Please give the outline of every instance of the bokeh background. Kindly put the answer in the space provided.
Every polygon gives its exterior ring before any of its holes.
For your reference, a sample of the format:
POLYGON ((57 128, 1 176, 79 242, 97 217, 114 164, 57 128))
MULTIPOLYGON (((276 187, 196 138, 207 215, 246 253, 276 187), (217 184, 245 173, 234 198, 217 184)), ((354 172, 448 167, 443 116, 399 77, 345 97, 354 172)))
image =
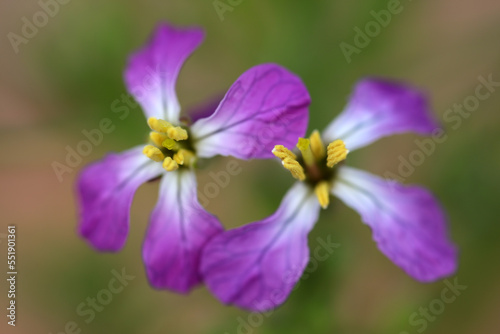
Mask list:
MULTIPOLYGON (((500 255, 498 206, 500 154, 500 91, 492 94, 455 130, 444 124, 448 137, 406 181, 426 185, 439 197, 448 213, 452 238, 460 246, 460 267, 454 278, 468 287, 424 328, 411 323, 412 314, 440 297, 446 283, 420 284, 403 273, 377 250, 368 227, 362 224, 358 215, 335 199, 310 235, 310 247, 316 247, 318 237, 340 243, 338 249, 303 281, 283 306, 264 318, 249 319, 249 313, 220 304, 203 286, 186 296, 150 289, 141 262, 141 245, 150 212, 156 201, 157 183, 144 185, 136 195, 131 213, 131 232, 125 248, 117 254, 98 254, 76 235, 77 213, 73 188, 78 169, 109 151, 121 151, 144 141, 147 127, 140 109, 134 109, 125 120, 116 121, 116 130, 106 136, 81 165, 59 182, 51 166, 54 161, 64 162, 66 145, 73 147, 84 138, 81 130, 97 128, 102 117, 116 118, 109 107, 125 90, 121 76, 129 53, 142 45, 157 22, 164 19, 179 25, 201 25, 207 30, 207 39, 188 61, 178 80, 178 91, 184 111, 224 91, 247 68, 263 62, 278 62, 301 76, 311 91, 312 101, 309 131, 322 128, 341 111, 354 83, 367 74, 407 81, 427 91, 439 120, 448 108, 474 93, 480 75, 500 80, 500 3, 491 0, 402 1, 403 10, 348 64, 339 46, 342 41, 353 45, 354 29, 374 20, 369 11, 387 9, 387 1, 242 1, 220 19, 212 0, 194 1, 69 1, 15 54, 7 36, 10 31, 20 35, 24 16, 30 20, 41 8, 36 0, 0 2, 0 192, 1 232, 5 236, 7 224, 17 224, 18 266, 17 327, 5 325, 6 287, 0 291, 2 310, 0 333, 64 333, 67 322, 75 321, 83 333, 349 333, 496 333, 500 331, 500 255), (88 324, 75 312, 78 305, 107 287, 113 269, 124 269, 136 278, 88 324), (241 327, 241 320, 260 324, 249 329, 241 327)), ((275 161, 240 162, 243 169, 208 207, 229 228, 271 215, 293 181, 275 161)), ((400 155, 406 158, 416 147, 414 134, 387 138, 350 155, 347 163, 383 175, 386 171, 396 172, 400 155)), ((199 187, 210 181, 207 170, 223 170, 228 159, 220 158, 199 173, 199 187)), ((6 241, 2 238, 0 255, 6 272, 6 241)))

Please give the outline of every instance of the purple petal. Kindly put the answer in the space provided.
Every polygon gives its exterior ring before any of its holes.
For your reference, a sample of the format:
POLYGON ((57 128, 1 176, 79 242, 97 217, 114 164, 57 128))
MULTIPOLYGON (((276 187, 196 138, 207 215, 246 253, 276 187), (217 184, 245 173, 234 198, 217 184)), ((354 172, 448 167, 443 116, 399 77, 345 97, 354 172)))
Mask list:
POLYGON ((138 187, 145 182, 162 174, 161 164, 153 162, 142 154, 143 146, 117 154, 109 154, 102 160, 92 164, 82 170, 78 180, 77 189, 80 211, 79 233, 96 249, 102 251, 118 251, 123 247, 129 230, 129 213, 134 194, 138 187))
POLYGON ((220 234, 211 240, 203 252, 201 269, 205 283, 209 288, 222 302, 235 305, 245 309, 262 312, 276 307, 285 301, 304 270, 309 260, 309 249, 307 243, 307 236, 317 219, 319 212, 319 204, 316 198, 307 185, 298 182, 286 195, 277 211, 271 216, 261 221, 252 223, 220 234))
POLYGON ((363 171, 346 167, 341 167, 332 192, 346 204, 360 213, 362 220, 373 230, 373 237, 381 251, 390 259, 415 279, 424 282, 430 282, 453 274, 457 267, 457 252, 455 247, 449 239, 447 233, 445 214, 437 201, 428 190, 415 186, 404 186, 394 181, 385 180, 363 171))
POLYGON ((149 43, 143 48, 131 55, 125 73, 125 82, 128 90, 142 106, 146 117, 157 117, 175 123, 179 122, 180 107, 175 90, 175 86, 178 74, 185 61, 204 39, 203 29, 195 28, 180 29, 166 24, 160 24, 156 29, 149 43))
POLYGON ((189 292, 193 287, 201 282, 199 271, 199 266, 201 251, 208 240, 223 229, 217 218, 206 211, 198 202, 196 183, 194 172, 185 170, 165 173, 160 185, 160 197, 151 217, 151 221, 143 247, 143 257, 148 277, 153 286, 160 289, 168 289, 183 293, 189 292))
POLYGON ((310 100, 307 90, 302 81, 295 75, 275 64, 263 64, 252 68, 242 74, 229 90, 213 115, 208 118, 198 120, 193 126, 192 130, 198 155, 206 158, 218 155, 231 155, 240 159, 261 158, 273 158, 272 150, 275 145, 280 144, 290 147, 295 146, 298 137, 304 136, 308 121, 308 107, 310 100))
POLYGON ((414 132, 427 135, 432 133, 438 126, 432 117, 427 101, 423 94, 411 87, 400 84, 379 79, 364 79, 357 84, 346 108, 326 129, 323 134, 325 140, 330 142, 336 139, 342 139, 346 144, 347 149, 352 150, 368 145, 382 137, 405 132, 414 132))

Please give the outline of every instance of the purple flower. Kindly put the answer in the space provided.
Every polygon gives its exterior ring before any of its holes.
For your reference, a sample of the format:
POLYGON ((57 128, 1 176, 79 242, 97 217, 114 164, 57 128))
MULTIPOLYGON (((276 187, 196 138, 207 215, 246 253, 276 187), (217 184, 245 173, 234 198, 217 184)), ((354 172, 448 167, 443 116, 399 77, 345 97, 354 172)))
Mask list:
POLYGON ((125 81, 128 90, 142 106, 151 130, 148 145, 141 145, 119 154, 109 154, 102 160, 87 167, 82 171, 78 181, 78 193, 80 213, 79 233, 98 251, 119 251, 124 245, 129 229, 129 214, 134 193, 141 184, 161 177, 159 199, 151 215, 151 220, 143 246, 143 257, 148 277, 153 286, 186 293, 201 281, 199 266, 201 250, 209 239, 223 230, 218 219, 203 208, 197 198, 197 186, 194 170, 200 158, 209 158, 216 155, 231 156, 243 159, 260 158, 271 158, 273 145, 281 141, 291 145, 296 137, 305 134, 308 120, 308 107, 310 100, 307 90, 299 78, 278 65, 266 64, 253 67, 241 75, 218 104, 209 106, 195 114, 190 121, 180 117, 180 107, 174 90, 177 76, 184 62, 204 39, 204 31, 198 28, 179 29, 162 23, 157 28, 148 44, 130 57, 125 73, 125 81))
POLYGON ((268 218, 217 235, 206 246, 202 256, 201 270, 205 282, 209 288, 221 301, 254 311, 263 311, 271 309, 283 303, 302 274, 309 259, 307 236, 317 220, 321 207, 326 208, 329 203, 329 195, 333 194, 359 213, 364 223, 370 227, 378 247, 386 256, 413 278, 422 282, 430 282, 452 274, 457 268, 457 252, 447 235, 445 214, 433 195, 426 189, 416 186, 404 186, 394 181, 389 181, 363 171, 342 165, 349 151, 363 147, 384 136, 411 131, 421 134, 431 134, 437 125, 432 118, 425 99, 418 91, 406 86, 377 79, 365 79, 358 83, 347 107, 326 129, 321 137, 315 130, 309 139, 300 138, 297 146, 300 153, 297 155, 282 145, 275 146, 273 152, 298 181, 286 194, 278 210, 268 218))

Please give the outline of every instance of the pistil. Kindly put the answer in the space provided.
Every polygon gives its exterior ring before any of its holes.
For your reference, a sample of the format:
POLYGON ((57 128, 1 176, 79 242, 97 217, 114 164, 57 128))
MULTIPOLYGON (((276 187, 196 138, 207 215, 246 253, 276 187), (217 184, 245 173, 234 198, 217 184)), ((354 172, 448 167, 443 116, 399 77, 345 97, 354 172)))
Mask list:
POLYGON ((300 151, 304 160, 305 164, 308 166, 312 166, 316 164, 310 144, 310 140, 305 138, 299 138, 298 142, 296 146, 300 151))

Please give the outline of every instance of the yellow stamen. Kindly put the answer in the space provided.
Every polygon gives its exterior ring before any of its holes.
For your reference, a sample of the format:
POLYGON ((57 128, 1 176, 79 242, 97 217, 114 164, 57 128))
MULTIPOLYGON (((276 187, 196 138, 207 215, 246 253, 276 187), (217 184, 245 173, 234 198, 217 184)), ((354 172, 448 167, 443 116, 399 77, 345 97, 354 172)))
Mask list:
POLYGON ((325 156, 325 148, 318 130, 314 130, 309 139, 310 139, 310 143, 312 152, 316 160, 320 160, 324 158, 325 156))
POLYGON ((293 177, 299 180, 305 180, 305 174, 303 168, 297 160, 297 156, 291 151, 282 145, 277 145, 273 148, 272 152, 275 156, 281 159, 284 167, 290 171, 293 177))
POLYGON ((163 133, 167 133, 168 129, 172 128, 174 126, 168 122, 154 117, 150 117, 147 121, 148 124, 151 129, 157 132, 163 133))
POLYGON ((283 160, 286 158, 290 158, 295 160, 297 157, 294 153, 282 145, 277 145, 273 148, 272 152, 274 155, 282 160, 283 160))
POLYGON ((339 139, 334 141, 328 145, 327 150, 327 166, 331 168, 333 167, 340 162, 346 159, 347 155, 349 151, 346 149, 345 144, 343 141, 339 139))
POLYGON ((146 145, 143 150, 143 154, 144 154, 149 158, 157 162, 161 162, 165 157, 161 151, 161 150, 156 147, 152 145, 146 145))
POLYGON ((153 143, 158 147, 161 147, 163 142, 169 138, 165 135, 160 133, 155 132, 151 132, 150 134, 150 138, 153 143))
MULTIPOLYGON (((182 165, 183 164, 186 165, 190 165, 196 158, 195 153, 189 150, 184 149, 180 149, 177 153, 177 154, 182 155, 183 161, 182 165)), ((176 159, 174 154, 174 160, 176 159)))
POLYGON ((166 138, 161 144, 161 145, 169 150, 174 150, 174 151, 179 149, 179 146, 175 140, 170 138, 166 138))
POLYGON ((186 130, 180 127, 172 127, 168 129, 166 133, 167 133, 168 137, 174 140, 178 141, 182 140, 186 140, 188 138, 188 134, 186 130))
POLYGON ((178 169, 179 167, 178 163, 171 158, 172 157, 168 157, 164 159, 163 164, 163 168, 168 171, 173 171, 178 169))
POLYGON ((302 167, 298 161, 289 157, 286 157, 282 162, 283 166, 290 171, 293 177, 301 181, 305 180, 305 175, 303 167, 302 167))
POLYGON ((167 134, 168 137, 177 141, 181 140, 185 140, 188 138, 188 134, 186 130, 178 126, 174 126, 170 123, 164 120, 158 119, 154 117, 150 117, 147 122, 150 128, 155 131, 161 133, 167 134))
POLYGON ((299 138, 297 145, 297 148, 300 150, 305 163, 310 166, 314 165, 315 163, 313 153, 311 149, 310 142, 310 140, 305 138, 299 138))
POLYGON ((321 182, 317 184, 314 190, 318 200, 322 208, 325 209, 328 207, 329 203, 329 183, 326 181, 321 181, 321 182))
POLYGON ((184 163, 184 157, 183 153, 179 151, 180 152, 175 153, 173 157, 173 160, 179 165, 183 165, 184 163))

